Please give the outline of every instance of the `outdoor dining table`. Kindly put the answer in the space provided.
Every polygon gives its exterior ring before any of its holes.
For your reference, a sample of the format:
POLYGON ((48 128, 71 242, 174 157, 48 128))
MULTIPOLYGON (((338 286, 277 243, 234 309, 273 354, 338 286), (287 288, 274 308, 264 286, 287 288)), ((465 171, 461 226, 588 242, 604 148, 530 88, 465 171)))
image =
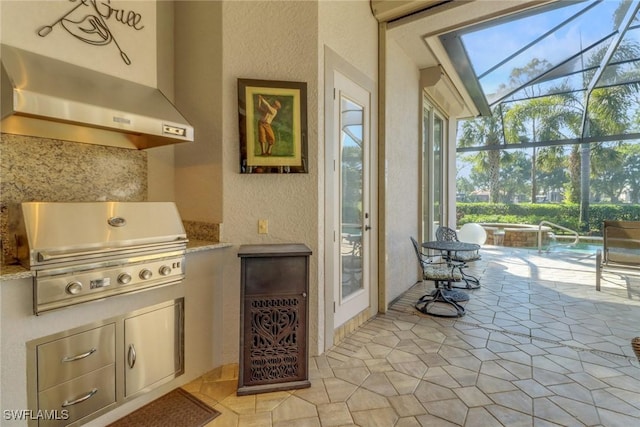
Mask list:
POLYGON ((445 253, 448 260, 452 259, 452 253, 455 252, 476 251, 480 249, 480 245, 472 243, 463 242, 457 241, 429 241, 421 243, 423 248, 439 251, 445 253))
MULTIPOLYGON (((431 301, 437 301, 450 304, 457 310, 459 316, 465 315, 465 309, 457 302, 468 301, 469 297, 467 293, 459 290, 450 289, 451 281, 448 284, 448 289, 440 288, 436 288, 431 295, 431 301)), ((452 258, 452 252, 469 251, 480 250, 480 245, 470 243, 455 241, 428 241, 421 244, 423 248, 445 253, 448 260, 452 258)))

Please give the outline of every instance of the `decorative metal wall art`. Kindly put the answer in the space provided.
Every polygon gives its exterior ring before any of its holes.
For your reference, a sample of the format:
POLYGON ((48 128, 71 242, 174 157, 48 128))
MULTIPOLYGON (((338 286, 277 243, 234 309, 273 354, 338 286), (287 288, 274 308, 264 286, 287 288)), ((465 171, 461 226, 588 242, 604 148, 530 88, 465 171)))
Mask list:
POLYGON ((120 9, 111 4, 111 0, 70 0, 74 5, 65 13, 53 22, 38 28, 37 33, 40 37, 45 37, 52 32, 55 26, 59 25, 68 33, 77 39, 90 45, 103 46, 113 43, 119 52, 124 64, 131 65, 131 60, 122 48, 107 25, 107 21, 116 21, 137 31, 141 31, 144 27, 141 14, 131 10, 120 9))

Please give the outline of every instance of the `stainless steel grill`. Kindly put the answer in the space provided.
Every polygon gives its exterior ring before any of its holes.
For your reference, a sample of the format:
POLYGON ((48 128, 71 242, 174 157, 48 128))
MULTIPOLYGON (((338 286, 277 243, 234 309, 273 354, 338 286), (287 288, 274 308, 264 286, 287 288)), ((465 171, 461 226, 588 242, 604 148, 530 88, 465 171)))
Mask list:
POLYGON ((15 214, 10 215, 17 243, 17 253, 20 263, 34 272, 34 310, 35 314, 116 295, 179 283, 185 276, 185 253, 188 240, 175 204, 167 202, 88 202, 72 203, 30 202, 19 205, 15 214))

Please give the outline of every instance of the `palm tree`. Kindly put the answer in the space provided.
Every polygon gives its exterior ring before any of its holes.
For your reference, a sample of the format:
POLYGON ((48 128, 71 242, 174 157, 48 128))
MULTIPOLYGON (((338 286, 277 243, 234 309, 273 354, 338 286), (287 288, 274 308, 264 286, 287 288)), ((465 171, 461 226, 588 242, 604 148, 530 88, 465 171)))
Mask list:
MULTIPOLYGON (((531 136, 533 142, 556 140, 567 138, 563 131, 571 126, 579 116, 572 110, 567 108, 567 98, 560 95, 553 95, 544 97, 532 98, 518 103, 510 108, 504 117, 505 127, 505 134, 508 141, 518 141, 523 142, 531 136)), ((531 202, 535 204, 538 191, 537 184, 537 172, 539 168, 548 171, 553 166, 557 165, 564 156, 563 150, 560 146, 539 147, 532 147, 531 190, 531 202)))
MULTIPOLYGON (((463 122, 460 135, 458 141, 459 147, 484 146, 497 146, 501 144, 502 140, 502 121, 499 113, 496 109, 492 111, 492 115, 463 122)), ((479 151, 472 157, 476 167, 489 175, 489 198, 491 203, 498 203, 500 195, 500 184, 499 180, 500 172, 500 161, 501 153, 499 148, 479 151)))

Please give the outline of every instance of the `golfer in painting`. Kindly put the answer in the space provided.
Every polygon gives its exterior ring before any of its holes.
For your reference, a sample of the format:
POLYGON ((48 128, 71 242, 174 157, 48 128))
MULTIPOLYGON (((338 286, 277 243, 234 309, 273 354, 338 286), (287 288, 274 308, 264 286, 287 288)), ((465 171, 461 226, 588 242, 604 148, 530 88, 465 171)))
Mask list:
POLYGON ((258 109, 262 114, 262 115, 258 123, 258 138, 261 148, 261 156, 270 156, 272 152, 272 148, 275 143, 275 136, 271 124, 281 106, 280 102, 276 100, 272 105, 264 99, 262 95, 258 95, 258 109))

